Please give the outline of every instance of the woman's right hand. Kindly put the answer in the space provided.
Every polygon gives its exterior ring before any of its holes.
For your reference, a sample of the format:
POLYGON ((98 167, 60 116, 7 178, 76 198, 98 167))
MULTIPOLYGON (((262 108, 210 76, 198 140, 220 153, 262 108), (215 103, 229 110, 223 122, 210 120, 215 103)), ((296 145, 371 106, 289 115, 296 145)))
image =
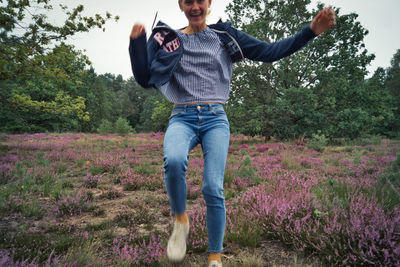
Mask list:
POLYGON ((310 26, 311 30, 317 35, 318 35, 328 30, 334 26, 336 25, 336 23, 335 18, 336 18, 334 10, 330 8, 325 8, 324 10, 320 11, 317 15, 313 20, 310 26))
POLYGON ((130 36, 131 39, 135 39, 139 37, 144 34, 146 33, 144 25, 140 24, 134 24, 134 27, 133 25, 132 30, 130 36))

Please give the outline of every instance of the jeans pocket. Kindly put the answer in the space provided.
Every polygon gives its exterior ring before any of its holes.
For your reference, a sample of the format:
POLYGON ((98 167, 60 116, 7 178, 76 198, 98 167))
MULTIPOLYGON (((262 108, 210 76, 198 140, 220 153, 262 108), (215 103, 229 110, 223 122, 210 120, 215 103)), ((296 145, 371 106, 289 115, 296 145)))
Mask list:
POLYGON ((211 109, 213 115, 218 116, 226 116, 226 114, 222 106, 218 106, 216 107, 212 107, 212 111, 211 109))
POLYGON ((169 118, 171 119, 171 118, 180 116, 181 115, 184 113, 184 110, 177 109, 173 109, 171 113, 169 118))

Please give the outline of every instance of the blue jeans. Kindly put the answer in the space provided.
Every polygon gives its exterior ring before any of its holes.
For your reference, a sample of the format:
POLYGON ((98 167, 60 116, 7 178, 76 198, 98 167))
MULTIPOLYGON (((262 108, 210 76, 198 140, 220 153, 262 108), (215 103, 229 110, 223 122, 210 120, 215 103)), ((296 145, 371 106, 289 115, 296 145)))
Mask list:
POLYGON ((228 120, 222 105, 218 104, 202 104, 198 105, 192 105, 178 106, 173 109, 164 139, 164 161, 165 183, 169 198, 171 209, 174 214, 181 214, 185 212, 186 208, 186 172, 188 164, 188 154, 197 144, 201 144, 204 158, 204 166, 202 192, 206 203, 207 211, 207 224, 209 251, 213 253, 218 253, 222 251, 222 247, 226 221, 225 206, 223 192, 224 172, 228 150, 230 133, 228 120))

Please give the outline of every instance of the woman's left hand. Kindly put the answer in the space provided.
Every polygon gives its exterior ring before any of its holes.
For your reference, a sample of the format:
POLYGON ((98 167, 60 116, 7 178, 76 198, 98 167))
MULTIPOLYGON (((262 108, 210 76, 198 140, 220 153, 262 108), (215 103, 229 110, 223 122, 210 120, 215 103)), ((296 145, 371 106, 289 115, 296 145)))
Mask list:
POLYGON ((313 20, 310 26, 311 30, 317 35, 318 35, 328 30, 334 26, 336 25, 335 18, 336 18, 334 10, 330 8, 326 8, 322 10, 321 10, 313 20))

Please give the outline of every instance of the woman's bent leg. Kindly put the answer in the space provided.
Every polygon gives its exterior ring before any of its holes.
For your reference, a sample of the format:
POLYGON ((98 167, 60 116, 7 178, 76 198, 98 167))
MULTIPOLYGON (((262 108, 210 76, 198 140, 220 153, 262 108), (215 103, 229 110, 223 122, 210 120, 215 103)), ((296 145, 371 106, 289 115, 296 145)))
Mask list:
POLYGON ((188 161, 188 153, 197 143, 197 136, 189 124, 179 118, 175 118, 169 123, 164 140, 164 160, 165 182, 171 207, 171 211, 175 214, 175 221, 173 231, 168 241, 167 250, 167 257, 174 262, 180 262, 184 259, 186 252, 186 241, 189 231, 189 224, 187 216, 185 212, 186 206, 186 173, 188 161))
POLYGON ((197 136, 191 127, 180 121, 175 121, 169 124, 164 139, 164 173, 165 183, 169 198, 172 213, 177 214, 184 214, 186 207, 186 173, 188 162, 188 153, 197 143, 197 136))

